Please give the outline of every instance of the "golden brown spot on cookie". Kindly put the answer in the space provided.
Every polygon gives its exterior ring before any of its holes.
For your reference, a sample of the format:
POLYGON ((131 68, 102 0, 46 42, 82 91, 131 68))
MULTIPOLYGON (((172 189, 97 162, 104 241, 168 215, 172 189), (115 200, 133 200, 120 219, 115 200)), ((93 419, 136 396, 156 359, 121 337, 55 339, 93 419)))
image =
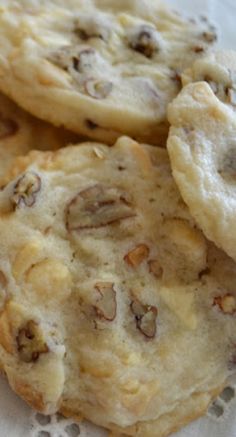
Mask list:
POLYGON ((97 228, 109 225, 116 222, 136 216, 131 203, 128 194, 116 188, 111 188, 98 184, 79 192, 70 202, 65 211, 66 219, 66 226, 69 231, 93 228, 97 228))

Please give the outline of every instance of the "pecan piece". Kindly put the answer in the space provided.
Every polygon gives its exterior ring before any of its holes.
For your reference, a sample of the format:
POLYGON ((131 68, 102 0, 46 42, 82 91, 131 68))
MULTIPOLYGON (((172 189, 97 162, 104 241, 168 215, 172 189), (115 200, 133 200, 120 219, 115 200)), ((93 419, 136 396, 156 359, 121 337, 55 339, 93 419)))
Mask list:
POLYGON ((86 91, 88 95, 96 99, 104 99, 111 93, 113 86, 112 82, 100 80, 89 79, 85 82, 84 86, 86 91))
POLYGON ((236 297, 229 293, 223 296, 217 296, 214 298, 213 305, 218 307, 224 314, 232 315, 235 314, 236 310, 236 297))
POLYGON ((77 47, 73 46, 64 46, 59 49, 55 52, 51 53, 47 59, 58 67, 72 74, 73 72, 79 73, 83 73, 87 71, 91 68, 94 61, 95 51, 93 48, 86 48, 80 51, 79 51, 77 47))
POLYGON ((130 34, 128 38, 129 43, 129 47, 145 56, 145 57, 150 58, 157 52, 160 50, 160 44, 157 37, 157 33, 155 29, 150 26, 143 25, 139 27, 131 30, 130 34))
POLYGON ((127 194, 116 188, 111 188, 98 184, 79 192, 70 202, 66 208, 66 226, 69 231, 84 229, 103 227, 122 220, 136 216, 135 215, 131 203, 127 196, 127 194))
POLYGON ((26 363, 35 362, 39 359, 40 355, 49 352, 48 344, 46 343, 41 330, 38 324, 34 320, 29 320, 19 331, 17 337, 16 336, 17 347, 20 359, 26 363))
POLYGON ((9 137, 15 135, 19 129, 19 127, 17 123, 13 120, 11 119, 5 118, 0 115, 0 139, 4 139, 9 137))
POLYGON ((154 306, 144 305, 137 299, 135 299, 131 302, 130 306, 131 310, 135 317, 136 323, 137 328, 141 331, 144 336, 151 339, 155 337, 156 333, 156 321, 158 313, 158 309, 154 306))
POLYGON ((217 34, 214 32, 203 32, 202 36, 205 41, 209 43, 212 43, 216 41, 217 39, 217 34))
POLYGON ((41 188, 41 179, 36 173, 32 172, 27 172, 21 176, 18 180, 14 187, 13 195, 11 197, 11 201, 15 208, 25 206, 29 207, 33 206, 36 201, 37 194, 41 188))
POLYGON ((109 38, 112 31, 112 24, 107 20, 100 16, 93 17, 90 15, 81 15, 77 19, 75 23, 75 28, 74 32, 81 40, 86 41, 92 38, 97 38, 107 42, 109 38))
POLYGON ((116 315, 117 306, 116 299, 116 292, 114 289, 114 284, 110 282, 99 282, 95 284, 95 288, 98 294, 98 297, 94 306, 97 314, 99 317, 104 319, 108 321, 112 321, 115 319, 116 315))
POLYGON ((205 51, 205 47, 201 45, 197 45, 197 46, 192 47, 192 51, 194 51, 196 53, 201 53, 205 51))
POLYGON ((144 244, 140 244, 126 254, 124 257, 124 261, 129 265, 132 267, 138 267, 148 256, 150 251, 149 250, 148 246, 147 246, 144 244))
POLYGON ((163 269, 160 264, 158 260, 150 260, 148 263, 149 268, 149 272, 153 274, 156 278, 161 278, 163 274, 163 269))

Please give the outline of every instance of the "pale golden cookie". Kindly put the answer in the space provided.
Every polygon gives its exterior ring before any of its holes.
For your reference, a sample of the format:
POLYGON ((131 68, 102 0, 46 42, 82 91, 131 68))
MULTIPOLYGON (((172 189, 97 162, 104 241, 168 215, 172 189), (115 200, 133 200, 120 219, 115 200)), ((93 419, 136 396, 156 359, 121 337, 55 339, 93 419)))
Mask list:
POLYGON ((63 129, 58 129, 45 122, 41 121, 30 115, 17 106, 15 103, 2 94, 0 94, 0 184, 4 184, 4 175, 10 168, 16 156, 23 155, 33 149, 46 150, 54 150, 66 145, 69 143, 76 141, 76 135, 63 129))
POLYGON ((69 416, 84 417, 119 434, 143 437, 164 437, 205 412, 210 402, 224 386, 235 365, 236 321, 235 263, 206 240, 195 224, 180 196, 172 177, 167 152, 156 147, 143 146, 123 136, 112 148, 96 143, 68 147, 55 152, 33 152, 23 158, 18 158, 8 177, 8 183, 0 194, 0 260, 1 282, 0 359, 12 388, 32 406, 45 413, 60 411, 69 416))
POLYGON ((0 88, 24 108, 35 115, 56 125, 63 125, 76 132, 111 144, 123 133, 150 144, 165 144, 168 130, 166 115, 167 104, 176 96, 181 86, 180 73, 204 54, 213 46, 216 39, 215 29, 205 19, 190 19, 172 11, 156 0, 148 0, 114 2, 114 0, 89 0, 13 1, 4 1, 0 11, 0 88))
POLYGON ((236 260, 236 230, 235 225, 236 203, 236 116, 234 103, 229 100, 228 96, 234 93, 234 83, 226 85, 223 81, 216 82, 217 89, 213 92, 213 85, 206 82, 200 82, 187 85, 169 107, 169 119, 171 126, 168 142, 168 148, 173 174, 184 200, 190 209, 191 213, 206 236, 236 260), (223 89, 228 90, 223 96, 223 89), (216 90, 221 90, 220 95, 216 90))

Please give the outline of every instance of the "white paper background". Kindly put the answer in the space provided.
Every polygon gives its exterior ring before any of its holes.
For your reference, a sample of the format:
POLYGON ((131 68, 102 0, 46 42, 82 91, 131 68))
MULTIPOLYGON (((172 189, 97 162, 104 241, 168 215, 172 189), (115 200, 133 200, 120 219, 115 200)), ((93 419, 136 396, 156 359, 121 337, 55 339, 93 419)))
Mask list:
MULTIPOLYGON (((4 379, 0 377, 0 437, 62 437, 64 436, 77 437, 78 430, 69 427, 71 422, 62 421, 57 424, 55 418, 52 419, 50 424, 43 426, 35 425, 34 415, 30 409, 24 402, 17 398, 8 386, 4 379), (66 432, 66 425, 68 430, 66 432)), ((222 47, 236 49, 236 0, 168 0, 167 2, 188 14, 197 15, 201 14, 209 16, 217 25, 220 31, 220 41, 219 45, 222 47)), ((223 419, 215 421, 211 418, 207 417, 202 418, 187 427, 175 435, 175 437, 236 437, 236 401, 234 400, 230 405, 224 415, 223 419)), ((80 437, 100 437, 105 434, 100 430, 94 428, 87 425, 82 425, 80 430, 81 432, 80 437)), ((196 364, 201 366, 201 363, 196 364)))

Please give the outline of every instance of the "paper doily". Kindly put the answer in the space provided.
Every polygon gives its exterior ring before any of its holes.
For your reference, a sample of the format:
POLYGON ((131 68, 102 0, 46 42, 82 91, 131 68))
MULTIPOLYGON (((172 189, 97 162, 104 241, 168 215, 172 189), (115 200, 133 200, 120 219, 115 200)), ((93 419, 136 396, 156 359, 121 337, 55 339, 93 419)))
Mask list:
MULTIPOLYGON (((62 415, 58 414, 51 416, 45 416, 35 412, 32 412, 30 419, 31 425, 30 437, 101 437, 105 437, 108 435, 106 431, 104 431, 97 427, 92 425, 88 422, 84 421, 80 423, 76 423, 71 419, 65 419, 62 415)), ((236 385, 230 385, 225 388, 216 401, 213 402, 209 408, 207 416, 210 420, 221 422, 229 416, 231 409, 235 409, 236 403, 236 385)))

